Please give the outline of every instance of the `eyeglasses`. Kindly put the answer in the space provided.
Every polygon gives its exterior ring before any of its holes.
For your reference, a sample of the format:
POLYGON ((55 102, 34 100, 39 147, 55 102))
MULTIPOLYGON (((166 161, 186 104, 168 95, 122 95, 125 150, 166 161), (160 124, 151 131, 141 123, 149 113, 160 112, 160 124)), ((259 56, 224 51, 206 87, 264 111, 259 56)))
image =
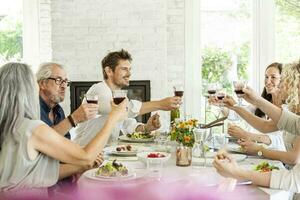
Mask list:
POLYGON ((56 84, 60 86, 61 85, 64 83, 66 83, 67 86, 71 85, 69 84, 71 83, 67 80, 69 79, 66 79, 62 80, 64 79, 57 77, 59 78, 53 78, 51 77, 47 79, 54 80, 56 84))

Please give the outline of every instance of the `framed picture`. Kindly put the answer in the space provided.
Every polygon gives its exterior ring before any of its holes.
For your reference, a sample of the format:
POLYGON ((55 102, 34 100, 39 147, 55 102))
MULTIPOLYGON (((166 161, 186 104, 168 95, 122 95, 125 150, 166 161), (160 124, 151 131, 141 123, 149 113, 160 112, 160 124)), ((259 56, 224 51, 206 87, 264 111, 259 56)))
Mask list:
MULTIPOLYGON (((150 93, 150 80, 132 80, 134 81, 130 81, 130 83, 128 87, 122 88, 128 90, 128 94, 127 95, 130 100, 138 100, 143 102, 148 101, 150 101, 151 98, 150 93)), ((71 108, 71 113, 79 107, 84 97, 84 95, 92 85, 97 83, 100 81, 91 81, 87 82, 71 82, 70 87, 71 108)), ((150 114, 151 113, 136 117, 137 121, 140 122, 146 123, 150 116, 150 114)))

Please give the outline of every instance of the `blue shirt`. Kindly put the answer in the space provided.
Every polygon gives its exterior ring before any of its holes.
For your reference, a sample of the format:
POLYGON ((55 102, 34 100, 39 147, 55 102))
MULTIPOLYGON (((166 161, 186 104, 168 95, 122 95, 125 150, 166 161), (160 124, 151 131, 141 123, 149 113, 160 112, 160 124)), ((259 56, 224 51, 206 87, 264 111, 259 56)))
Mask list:
MULTIPOLYGON (((51 121, 49 117, 49 112, 50 114, 51 109, 41 97, 39 97, 40 103, 40 112, 41 116, 40 116, 42 121, 46 123, 47 125, 51 127, 58 124, 59 123, 63 120, 65 119, 65 115, 63 110, 61 106, 58 104, 53 108, 54 122, 51 121)), ((70 133, 68 132, 63 136, 69 139, 71 138, 70 133)))

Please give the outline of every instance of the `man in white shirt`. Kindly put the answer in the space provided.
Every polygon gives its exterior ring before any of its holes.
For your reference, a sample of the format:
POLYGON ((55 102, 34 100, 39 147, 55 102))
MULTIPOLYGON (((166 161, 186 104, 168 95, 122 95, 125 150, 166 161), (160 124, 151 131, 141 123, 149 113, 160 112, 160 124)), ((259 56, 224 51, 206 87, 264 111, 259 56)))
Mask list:
MULTIPOLYGON (((102 70, 104 78, 104 81, 93 85, 88 91, 87 94, 94 94, 98 95, 99 109, 100 117, 92 119, 78 125, 77 134, 74 141, 81 145, 86 145, 102 126, 106 120, 107 114, 111 111, 110 102, 112 99, 112 90, 118 90, 123 87, 128 86, 131 74, 131 63, 132 59, 130 54, 126 51, 122 49, 121 51, 112 52, 103 58, 102 63, 102 70)), ((148 113, 153 111, 162 110, 168 111, 177 108, 181 103, 181 97, 169 97, 158 101, 142 102, 134 100, 130 100, 128 107, 128 118, 116 126, 111 135, 110 142, 116 141, 119 136, 121 129, 124 134, 136 131, 148 132, 156 129, 160 127, 159 116, 157 115, 153 115, 146 124, 137 123, 134 117, 148 113)))

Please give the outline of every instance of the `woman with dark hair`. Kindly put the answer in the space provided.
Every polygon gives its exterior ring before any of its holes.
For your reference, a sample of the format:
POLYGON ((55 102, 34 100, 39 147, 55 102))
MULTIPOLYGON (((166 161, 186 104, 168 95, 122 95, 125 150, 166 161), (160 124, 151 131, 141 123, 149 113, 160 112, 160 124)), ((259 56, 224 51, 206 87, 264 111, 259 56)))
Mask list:
POLYGON ((21 189, 45 188, 54 185, 58 180, 84 170, 93 166, 110 136, 111 131, 119 120, 123 120, 127 114, 126 110, 127 100, 117 106, 112 103, 112 109, 104 126, 98 133, 86 146, 82 147, 65 138, 41 121, 39 116, 40 112, 39 110, 38 87, 36 79, 28 65, 20 63, 8 63, 0 68, 0 100, 1 104, 0 117, 0 192, 20 190, 21 189))
MULTIPOLYGON (((282 72, 282 63, 280 63, 274 62, 267 67, 265 73, 265 86, 261 95, 261 97, 274 104, 274 105, 281 106, 280 98, 278 98, 278 88, 280 81, 280 76, 282 72)), ((266 116, 264 112, 263 112, 258 108, 256 108, 254 114, 259 117, 264 117, 266 116)))
MULTIPOLYGON (((288 109, 285 109, 275 106, 256 94, 252 89, 248 88, 243 89, 244 94, 243 98, 252 104, 258 107, 268 115, 271 119, 263 121, 258 118, 251 118, 248 122, 262 132, 268 132, 275 131, 279 129, 287 131, 291 134, 296 136, 300 136, 300 106, 299 102, 300 96, 300 60, 299 62, 293 63, 284 67, 282 82, 280 85, 280 90, 285 93, 283 95, 287 105, 288 109)), ((300 192, 300 164, 296 164, 291 170, 281 169, 268 172, 260 172, 244 169, 237 165, 236 161, 226 152, 220 152, 218 156, 215 159, 213 165, 222 176, 250 180, 256 185, 268 187, 275 189, 280 189, 298 193, 300 192)), ((224 98, 224 101, 227 106, 232 105, 232 100, 224 98)), ((300 157, 298 152, 296 156, 300 157)))
MULTIPOLYGON (((280 63, 274 62, 267 67, 265 71, 265 80, 264 84, 265 84, 261 97, 272 103, 277 106, 281 106, 282 102, 281 97, 279 91, 279 87, 282 69, 282 64, 280 63)), ((282 137, 282 133, 277 131, 277 132, 266 134, 262 134, 254 133, 247 131, 236 125, 230 125, 228 129, 228 134, 239 139, 245 139, 249 140, 263 143, 270 146, 269 148, 280 150, 285 150, 284 143, 282 137)), ((258 108, 248 107, 253 112, 255 116, 262 118, 266 118, 266 115, 258 108)), ((237 113, 241 112, 238 109, 237 113)), ((251 115, 251 113, 248 114, 251 115)))
MULTIPOLYGON (((272 146, 274 148, 267 148, 260 144, 255 143, 252 138, 248 138, 246 137, 239 143, 243 148, 247 154, 256 154, 262 156, 266 158, 275 160, 279 160, 286 164, 286 167, 291 167, 300 162, 300 137, 293 135, 286 131, 276 132, 271 134, 264 130, 266 130, 270 124, 270 119, 266 118, 260 118, 255 116, 248 112, 243 108, 238 106, 234 106, 236 100, 229 96, 224 99, 224 105, 236 112, 252 126, 263 133, 268 133, 266 134, 259 134, 263 137, 268 137, 271 142, 276 141, 275 139, 277 138, 276 134, 282 133, 282 137, 286 150, 276 149, 272 146)), ((286 103, 281 106, 284 110, 288 110, 296 114, 300 114, 299 98, 298 93, 298 89, 300 82, 300 74, 295 66, 296 65, 286 65, 283 70, 282 75, 279 91, 279 103, 284 101, 286 103)), ((277 106, 279 108, 281 107, 277 106)))

